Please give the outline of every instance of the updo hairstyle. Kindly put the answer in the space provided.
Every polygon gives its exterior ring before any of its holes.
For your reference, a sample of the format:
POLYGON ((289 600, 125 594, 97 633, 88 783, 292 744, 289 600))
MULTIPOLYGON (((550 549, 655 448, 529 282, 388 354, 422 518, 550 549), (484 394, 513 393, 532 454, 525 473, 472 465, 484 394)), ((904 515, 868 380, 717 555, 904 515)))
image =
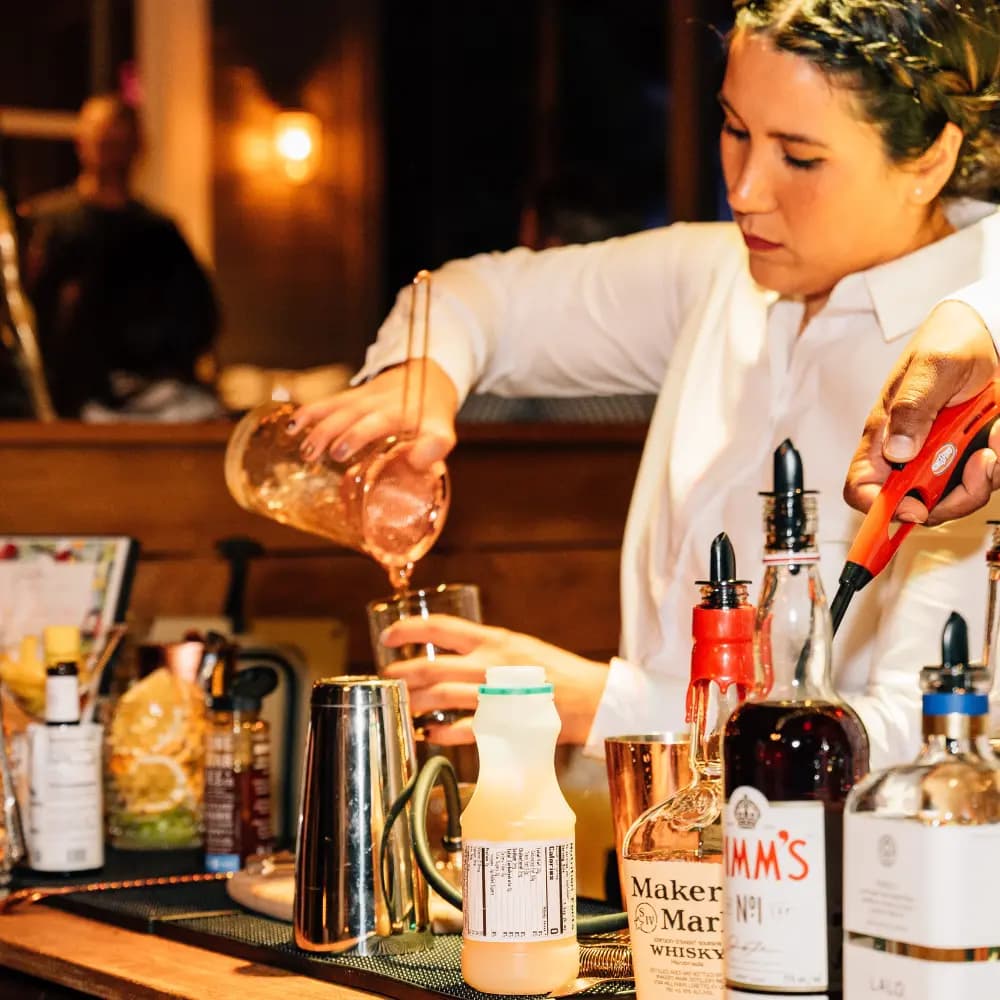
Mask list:
POLYGON ((897 163, 917 158, 931 146, 948 121, 955 123, 964 135, 954 171, 941 194, 1000 201, 1000 2, 989 0, 735 0, 735 32, 742 30, 765 34, 775 47, 808 59, 834 78, 837 84, 856 90, 864 114, 880 130, 889 159, 897 163))

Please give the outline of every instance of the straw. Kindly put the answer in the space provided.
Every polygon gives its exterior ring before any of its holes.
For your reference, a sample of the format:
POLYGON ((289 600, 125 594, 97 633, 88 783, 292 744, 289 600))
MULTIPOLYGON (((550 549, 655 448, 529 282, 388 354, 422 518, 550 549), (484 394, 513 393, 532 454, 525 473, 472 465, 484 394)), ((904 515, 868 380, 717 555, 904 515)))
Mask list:
POLYGON ((413 367, 409 362, 418 359, 426 362, 429 344, 431 292, 432 275, 428 270, 422 270, 414 277, 411 287, 411 293, 407 345, 407 363, 405 367, 403 391, 401 425, 404 437, 415 437, 419 432, 422 422, 426 380, 426 363, 420 366, 416 421, 411 433, 407 428, 407 414, 412 391, 413 367), (414 348, 418 290, 422 284, 425 288, 424 313, 423 320, 422 343, 419 355, 415 354, 414 348))

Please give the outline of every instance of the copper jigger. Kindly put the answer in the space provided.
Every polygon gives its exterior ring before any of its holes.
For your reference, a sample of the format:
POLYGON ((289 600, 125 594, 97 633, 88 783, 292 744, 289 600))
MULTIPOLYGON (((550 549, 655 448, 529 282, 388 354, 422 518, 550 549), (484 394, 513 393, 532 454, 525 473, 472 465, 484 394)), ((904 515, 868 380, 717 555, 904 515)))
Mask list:
POLYGON ((647 809, 664 801, 691 780, 688 733, 663 732, 610 737, 605 740, 605 753, 609 784, 611 810, 620 884, 625 898, 622 864, 622 849, 625 837, 632 823, 647 809))

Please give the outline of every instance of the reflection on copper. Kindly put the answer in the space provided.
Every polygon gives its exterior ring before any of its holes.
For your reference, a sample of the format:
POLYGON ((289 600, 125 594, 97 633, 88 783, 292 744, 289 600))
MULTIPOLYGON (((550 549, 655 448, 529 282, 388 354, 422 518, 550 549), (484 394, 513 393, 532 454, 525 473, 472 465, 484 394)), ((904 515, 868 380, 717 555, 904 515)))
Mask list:
POLYGON ((625 837, 632 823, 646 810, 661 803, 691 780, 688 733, 660 733, 617 736, 605 739, 605 753, 609 784, 610 799, 620 883, 622 883, 622 849, 625 837))

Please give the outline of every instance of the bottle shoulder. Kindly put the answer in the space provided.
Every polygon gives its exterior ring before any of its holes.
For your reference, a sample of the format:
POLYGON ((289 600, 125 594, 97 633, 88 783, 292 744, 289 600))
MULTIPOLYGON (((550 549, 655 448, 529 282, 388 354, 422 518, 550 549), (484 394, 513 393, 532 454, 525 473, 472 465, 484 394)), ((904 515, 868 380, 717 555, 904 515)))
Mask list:
POLYGON ((863 738, 867 746, 867 733, 857 713, 845 702, 824 697, 811 697, 800 699, 753 699, 745 701, 732 712, 726 724, 725 734, 728 739, 737 735, 763 737, 777 731, 796 730, 807 724, 813 730, 818 723, 823 730, 840 730, 852 736, 863 738))
POLYGON ((888 818, 913 818, 930 824, 975 824, 1000 822, 1000 771, 994 762, 971 752, 945 755, 937 759, 922 760, 869 775, 852 790, 846 806, 848 814, 874 814, 888 818))
POLYGON ((515 790, 478 784, 461 815, 463 838, 470 839, 506 841, 515 840, 532 840, 574 836, 576 816, 557 785, 553 782, 554 790, 524 789, 532 794, 518 795, 515 790))
POLYGON ((685 786, 664 802, 646 811, 633 823, 623 842, 623 853, 628 858, 670 860, 703 860, 722 851, 722 816, 724 805, 722 780, 702 780, 685 786))

